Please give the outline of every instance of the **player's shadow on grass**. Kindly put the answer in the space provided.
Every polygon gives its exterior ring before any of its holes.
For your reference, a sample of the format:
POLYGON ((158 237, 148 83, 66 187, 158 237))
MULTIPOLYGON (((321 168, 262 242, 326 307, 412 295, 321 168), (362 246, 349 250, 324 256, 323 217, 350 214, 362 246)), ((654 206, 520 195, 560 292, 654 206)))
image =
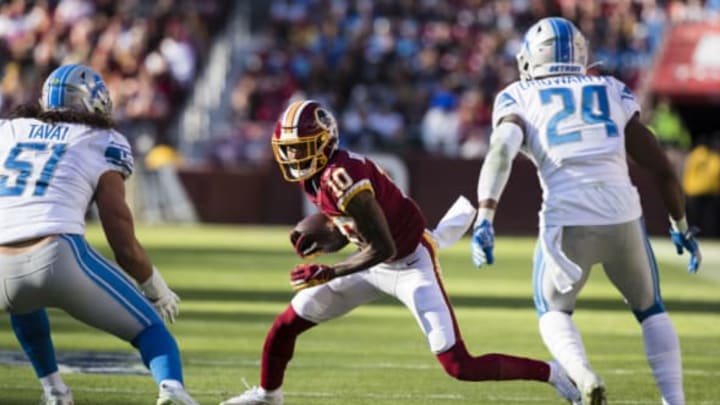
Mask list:
MULTIPOLYGON (((279 290, 263 291, 240 289, 195 288, 175 290, 185 301, 223 301, 288 303, 292 296, 292 292, 279 290)), ((450 294, 450 302, 456 307, 511 309, 534 309, 531 297, 497 297, 458 295, 450 294)), ((665 307, 671 312, 708 313, 720 313, 720 300, 710 301, 679 299, 665 299, 665 307)), ((617 299, 609 298, 588 298, 579 299, 577 306, 578 310, 586 309, 612 311, 628 311, 628 307, 619 296, 617 299)), ((400 305, 399 303, 387 297, 368 305, 400 305)))

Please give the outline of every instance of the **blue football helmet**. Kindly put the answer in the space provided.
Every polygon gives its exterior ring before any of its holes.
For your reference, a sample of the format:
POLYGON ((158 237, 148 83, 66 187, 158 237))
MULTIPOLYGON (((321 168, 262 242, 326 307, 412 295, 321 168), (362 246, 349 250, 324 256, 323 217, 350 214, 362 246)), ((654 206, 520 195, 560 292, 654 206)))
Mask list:
POLYGON ((569 74, 587 74, 588 44, 584 36, 572 22, 560 17, 549 17, 540 20, 527 31, 521 50, 516 56, 521 80, 531 80, 550 75, 569 74))
POLYGON ((101 115, 110 116, 112 111, 112 102, 107 88, 100 74, 88 66, 81 64, 67 64, 59 67, 52 72, 45 81, 42 88, 42 95, 40 103, 43 110, 70 110, 95 113, 101 115))

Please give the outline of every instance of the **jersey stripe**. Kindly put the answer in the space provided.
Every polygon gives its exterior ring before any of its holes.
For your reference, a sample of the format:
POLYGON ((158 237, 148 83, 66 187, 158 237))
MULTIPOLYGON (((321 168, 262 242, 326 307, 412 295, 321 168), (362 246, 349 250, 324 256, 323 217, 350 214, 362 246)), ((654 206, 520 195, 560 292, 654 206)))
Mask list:
POLYGON ((372 185, 368 179, 365 179, 360 181, 355 184, 337 201, 337 205, 340 210, 344 212, 347 206, 354 196, 364 190, 368 190, 374 194, 374 191, 372 185))

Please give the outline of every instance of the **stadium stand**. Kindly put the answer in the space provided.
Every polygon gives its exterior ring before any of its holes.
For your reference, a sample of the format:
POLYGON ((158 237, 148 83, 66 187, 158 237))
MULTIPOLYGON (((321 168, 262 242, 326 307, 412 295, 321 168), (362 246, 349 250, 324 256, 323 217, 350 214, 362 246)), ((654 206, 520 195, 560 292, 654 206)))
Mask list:
POLYGON ((696 4, 687 4, 682 12, 676 2, 634 1, 499 1, 495 2, 464 0, 450 1, 280 1, 271 2, 265 23, 254 32, 250 51, 246 55, 242 72, 235 81, 231 97, 233 132, 210 153, 215 161, 266 159, 267 155, 254 153, 259 125, 268 134, 268 128, 287 100, 300 94, 326 102, 339 112, 344 143, 358 150, 384 150, 397 151, 419 150, 469 158, 482 157, 489 133, 491 103, 495 94, 508 83, 516 79, 515 54, 522 41, 522 34, 532 21, 548 15, 561 15, 579 23, 595 50, 594 59, 604 62, 597 69, 617 76, 634 88, 640 87, 640 72, 647 68, 660 44, 667 19, 691 18, 684 15, 697 15, 696 4), (443 146, 438 146, 432 129, 444 127, 443 146), (228 144, 233 145, 234 153, 226 153, 228 144))
POLYGON ((0 91, 0 113, 6 113, 16 105, 32 101, 38 96, 43 77, 60 64, 78 62, 87 63, 104 76, 113 98, 115 117, 122 131, 130 137, 145 133, 159 143, 166 142, 168 123, 181 106, 186 94, 194 83, 198 68, 203 65, 214 33, 221 27, 229 2, 218 0, 148 1, 134 0, 118 2, 105 0, 10 0, 0 4, 0 67, 4 74, 0 91))
MULTIPOLYGON (((595 72, 612 74, 628 84, 644 103, 644 121, 655 122, 654 109, 664 97, 652 93, 668 82, 666 56, 667 34, 693 24, 700 33, 720 22, 720 0, 510 0, 494 1, 472 0, 250 0, 238 2, 218 0, 147 1, 73 0, 11 0, 0 3, 0 116, 16 105, 38 97, 42 77, 61 63, 84 61, 105 75, 113 98, 119 128, 130 137, 139 162, 156 145, 169 145, 180 154, 180 171, 199 166, 213 170, 261 170, 266 177, 272 160, 268 144, 274 121, 287 102, 297 97, 315 98, 332 107, 339 119, 343 145, 362 153, 390 153, 414 168, 424 157, 472 160, 482 159, 487 148, 492 100, 498 91, 517 78, 515 54, 522 43, 522 34, 534 20, 551 15, 563 16, 575 22, 590 40, 595 72)), ((683 97, 674 108, 692 136, 692 146, 719 127, 714 110, 718 102, 683 97)), ((712 89, 700 83, 691 88, 712 89)), ((672 94, 665 94, 672 102, 679 100, 672 94)))

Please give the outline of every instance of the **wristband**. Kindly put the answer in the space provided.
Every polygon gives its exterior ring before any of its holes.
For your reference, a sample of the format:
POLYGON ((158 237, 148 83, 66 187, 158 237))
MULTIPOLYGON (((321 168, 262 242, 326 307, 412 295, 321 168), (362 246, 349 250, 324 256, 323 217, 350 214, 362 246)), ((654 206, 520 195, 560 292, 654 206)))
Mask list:
POLYGON ((495 209, 491 208, 482 207, 478 209, 478 211, 475 223, 477 225, 481 223, 482 221, 486 219, 491 223, 493 222, 495 213, 495 209))

